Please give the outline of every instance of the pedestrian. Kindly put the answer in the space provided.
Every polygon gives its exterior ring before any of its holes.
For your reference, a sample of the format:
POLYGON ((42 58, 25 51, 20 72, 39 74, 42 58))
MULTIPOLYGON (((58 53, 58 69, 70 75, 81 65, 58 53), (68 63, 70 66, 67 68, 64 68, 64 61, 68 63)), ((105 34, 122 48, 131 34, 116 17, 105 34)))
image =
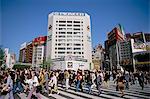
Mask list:
POLYGON ((68 90, 69 86, 69 78, 70 74, 69 74, 68 70, 65 70, 64 75, 65 80, 66 90, 68 90))
POLYGON ((15 76, 14 83, 13 81, 14 84, 13 93, 18 93, 16 92, 20 93, 21 92, 22 94, 23 90, 23 87, 21 81, 21 75, 20 70, 17 70, 15 76), (17 89, 18 87, 18 91, 17 89))
POLYGON ((144 73, 142 71, 139 73, 138 80, 140 85, 143 91, 144 87, 144 73))
POLYGON ((1 91, 1 92, 6 94, 5 98, 3 99, 14 99, 13 92, 13 85, 14 75, 13 71, 8 70, 8 73, 7 71, 5 76, 6 78, 6 84, 4 85, 2 90, 1 91))
POLYGON ((104 84, 105 88, 108 88, 109 87, 109 83, 110 75, 109 76, 108 72, 106 72, 104 78, 104 84))
POLYGON ((99 93, 98 95, 100 96, 102 92, 101 89, 102 83, 103 81, 102 80, 101 71, 98 71, 97 78, 97 85, 99 93))
POLYGON ((76 84, 76 92, 80 91, 79 90, 79 88, 82 78, 81 73, 79 72, 77 72, 76 81, 77 79, 76 84))
POLYGON ((125 71, 125 76, 124 74, 125 80, 125 89, 129 90, 127 89, 129 89, 129 84, 130 76, 128 71, 125 71))
POLYGON ((49 95, 47 96, 51 96, 54 91, 56 93, 59 94, 58 90, 57 81, 57 80, 55 72, 52 72, 50 76, 50 80, 48 86, 49 84, 49 95))
POLYGON ((125 95, 124 92, 124 87, 125 79, 123 75, 123 73, 120 73, 122 74, 118 76, 118 87, 121 93, 121 97, 123 97, 125 95))
POLYGON ((92 92, 91 91, 92 79, 90 71, 86 71, 88 72, 85 74, 85 77, 86 85, 88 89, 88 93, 91 94, 92 92))
POLYGON ((92 76, 91 74, 92 78, 92 83, 91 88, 96 88, 96 77, 95 72, 92 72, 92 76))
POLYGON ((33 92, 36 92, 36 97, 39 99, 41 99, 41 95, 40 95, 39 91, 36 91, 38 86, 39 86, 38 78, 35 73, 36 72, 32 70, 31 73, 31 79, 27 80, 26 81, 27 84, 28 82, 30 90, 28 95, 27 98, 27 99, 31 99, 33 92))

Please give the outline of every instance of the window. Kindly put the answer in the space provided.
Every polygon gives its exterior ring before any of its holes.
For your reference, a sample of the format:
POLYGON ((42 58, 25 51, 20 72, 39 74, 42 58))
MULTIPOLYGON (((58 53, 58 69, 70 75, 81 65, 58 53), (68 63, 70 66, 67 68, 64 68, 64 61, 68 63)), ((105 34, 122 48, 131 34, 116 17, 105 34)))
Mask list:
POLYGON ((74 34, 80 34, 80 32, 74 32, 74 34))
POLYGON ((65 46, 65 43, 58 43, 58 46, 65 46))
POLYGON ((74 50, 81 50, 81 48, 74 48, 74 50))
POLYGON ((72 28, 67 28, 67 30, 72 30, 72 28))
POLYGON ((66 30, 66 28, 59 28, 59 30, 66 30))
POLYGON ((59 38, 65 38, 65 35, 60 35, 59 38))
POLYGON ((67 43, 67 46, 72 46, 72 43, 67 43))
POLYGON ((72 32, 67 32, 67 34, 72 34, 72 32))
POLYGON ((73 36, 76 38, 80 38, 82 36, 78 35, 73 36))
POLYGON ((65 34, 65 32, 59 32, 59 34, 65 34))
POLYGON ((67 52, 67 54, 72 54, 72 52, 67 52))
POLYGON ((73 45, 75 46, 80 46, 82 45, 77 43, 75 44, 73 45))
POLYGON ((58 50, 65 50, 65 48, 61 47, 59 47, 58 50))
POLYGON ((67 35, 67 38, 72 38, 72 36, 71 35, 67 35))
POLYGON ((72 23, 72 21, 67 21, 67 23, 72 23))
POLYGON ((80 28, 74 28, 74 30, 80 30, 80 28))
POLYGON ((74 23, 80 23, 80 21, 74 21, 74 23))
POLYGON ((68 48, 67 49, 67 50, 71 50, 73 48, 70 47, 68 48))
POLYGON ((74 27, 80 27, 80 25, 74 25, 74 27))
POLYGON ((59 26, 67 26, 64 24, 59 24, 59 26))
POLYGON ((65 52, 58 52, 58 54, 65 54, 65 52))
POLYGON ((59 21, 59 23, 66 23, 66 21, 59 21))
POLYGON ((58 41, 60 42, 65 41, 67 40, 63 39, 59 39, 58 41))
POLYGON ((67 26, 73 26, 71 24, 67 24, 67 26))

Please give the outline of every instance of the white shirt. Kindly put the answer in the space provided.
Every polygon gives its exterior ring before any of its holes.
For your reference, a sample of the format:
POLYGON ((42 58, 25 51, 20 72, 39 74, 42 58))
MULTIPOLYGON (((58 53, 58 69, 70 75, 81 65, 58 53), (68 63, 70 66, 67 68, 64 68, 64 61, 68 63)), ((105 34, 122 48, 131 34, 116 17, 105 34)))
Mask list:
POLYGON ((26 84, 27 82, 29 84, 29 88, 32 89, 34 85, 34 87, 35 87, 39 85, 38 79, 37 76, 34 76, 34 79, 30 79, 26 80, 26 84))

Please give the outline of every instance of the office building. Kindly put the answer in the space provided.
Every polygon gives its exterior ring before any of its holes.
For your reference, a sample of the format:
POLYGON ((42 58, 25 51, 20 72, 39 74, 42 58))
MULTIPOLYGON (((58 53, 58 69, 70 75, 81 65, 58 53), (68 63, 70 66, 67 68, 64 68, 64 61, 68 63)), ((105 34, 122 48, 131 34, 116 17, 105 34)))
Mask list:
MULTIPOLYGON (((46 56, 47 60, 49 57, 52 59, 68 57, 68 56, 74 58, 78 58, 87 60, 88 64, 89 65, 83 66, 81 67, 84 69, 92 69, 91 65, 92 61, 92 53, 91 36, 91 32, 90 17, 88 14, 84 13, 80 13, 64 12, 54 12, 48 15, 48 29, 47 48, 47 52, 46 56)), ((66 66, 66 69, 74 69, 74 64, 72 68, 67 68, 66 66)))
POLYGON ((32 67, 38 67, 42 66, 43 63, 45 59, 46 49, 46 44, 47 36, 42 36, 35 38, 33 41, 33 48, 32 63, 32 67))

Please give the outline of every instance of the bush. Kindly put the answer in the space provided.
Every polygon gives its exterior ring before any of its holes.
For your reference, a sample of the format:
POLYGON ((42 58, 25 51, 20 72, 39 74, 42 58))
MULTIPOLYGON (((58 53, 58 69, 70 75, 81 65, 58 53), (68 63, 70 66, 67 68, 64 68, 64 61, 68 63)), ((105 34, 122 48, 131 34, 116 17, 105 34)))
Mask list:
POLYGON ((23 69, 30 68, 32 66, 30 65, 25 65, 19 64, 15 64, 13 67, 13 69, 23 69))

